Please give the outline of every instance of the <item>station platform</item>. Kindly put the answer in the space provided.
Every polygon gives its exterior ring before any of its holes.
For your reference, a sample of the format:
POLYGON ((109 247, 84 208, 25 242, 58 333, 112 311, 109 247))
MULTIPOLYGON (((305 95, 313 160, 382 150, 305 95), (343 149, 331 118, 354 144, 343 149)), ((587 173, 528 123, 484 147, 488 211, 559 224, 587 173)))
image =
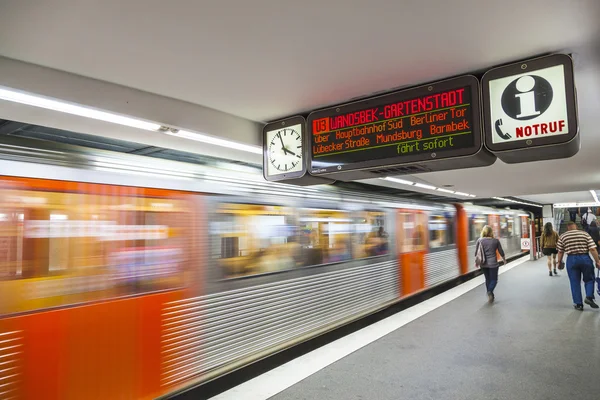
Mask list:
POLYGON ((480 399, 510 400, 543 399, 592 399, 600 397, 600 312, 587 306, 583 312, 573 309, 566 271, 560 271, 558 276, 548 277, 545 259, 534 261, 522 258, 501 268, 495 303, 488 305, 482 275, 459 286, 296 359, 212 398, 217 400, 244 399, 302 400, 307 399, 331 400, 346 399, 382 400, 417 399, 453 400, 480 399))

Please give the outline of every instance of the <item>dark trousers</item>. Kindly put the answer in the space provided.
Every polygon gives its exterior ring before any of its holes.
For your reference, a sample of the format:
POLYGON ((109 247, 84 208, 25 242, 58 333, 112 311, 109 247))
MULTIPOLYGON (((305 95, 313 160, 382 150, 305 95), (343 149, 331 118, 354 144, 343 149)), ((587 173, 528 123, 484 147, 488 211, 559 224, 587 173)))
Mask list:
POLYGON ((499 268, 497 267, 495 268, 482 268, 483 273, 485 277, 486 291, 489 292, 493 292, 497 284, 498 278, 498 272, 499 268))
POLYGON ((575 222, 577 214, 577 212, 571 211, 569 211, 570 216, 570 220, 574 222, 575 222))
POLYGON ((583 304, 583 301, 581 291, 581 281, 583 277, 584 286, 585 286, 586 297, 594 298, 594 279, 595 277, 593 261, 590 256, 586 254, 587 255, 568 255, 566 263, 567 271, 570 283, 572 296, 574 304, 583 304))

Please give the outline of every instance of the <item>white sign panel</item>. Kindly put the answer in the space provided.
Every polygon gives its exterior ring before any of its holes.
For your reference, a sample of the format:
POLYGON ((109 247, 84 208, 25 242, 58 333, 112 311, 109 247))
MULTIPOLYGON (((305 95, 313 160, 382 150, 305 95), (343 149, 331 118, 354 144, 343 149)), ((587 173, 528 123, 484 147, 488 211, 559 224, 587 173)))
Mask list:
POLYGON ((567 98, 565 88, 565 69, 562 64, 489 81, 489 101, 490 107, 492 140, 494 144, 539 138, 560 135, 569 133, 569 128, 567 108, 567 98))
POLYGON ((521 249, 524 250, 531 250, 531 239, 527 238, 521 238, 521 249))

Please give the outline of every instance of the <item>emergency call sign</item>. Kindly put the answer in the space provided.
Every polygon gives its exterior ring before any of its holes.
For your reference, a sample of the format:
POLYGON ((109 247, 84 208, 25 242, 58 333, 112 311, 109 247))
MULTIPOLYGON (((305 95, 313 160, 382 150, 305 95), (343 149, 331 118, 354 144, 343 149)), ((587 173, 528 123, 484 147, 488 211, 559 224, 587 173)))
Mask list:
POLYGON ((482 95, 484 115, 484 135, 486 147, 502 160, 509 163, 524 162, 569 157, 577 153, 579 149, 578 127, 572 59, 567 55, 557 54, 496 68, 489 71, 482 77, 482 95))
POLYGON ((489 96, 491 118, 492 142, 497 143, 568 134, 568 120, 564 66, 557 65, 548 68, 492 80, 489 83, 489 96))

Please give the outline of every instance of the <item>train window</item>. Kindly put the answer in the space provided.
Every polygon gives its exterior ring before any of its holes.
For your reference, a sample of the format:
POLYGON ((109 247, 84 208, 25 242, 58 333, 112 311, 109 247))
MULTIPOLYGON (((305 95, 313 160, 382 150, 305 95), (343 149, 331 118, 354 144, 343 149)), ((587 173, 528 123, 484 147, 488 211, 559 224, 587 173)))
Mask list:
POLYGON ((488 223, 486 214, 475 214, 470 216, 469 221, 469 227, 470 225, 469 233, 470 231, 469 238, 470 241, 476 241, 480 236, 484 226, 488 223))
POLYGON ((413 212, 399 211, 397 221, 398 243, 400 252, 405 253, 426 250, 428 239, 427 233, 428 225, 428 219, 426 214, 422 212, 413 212))
POLYGON ((219 265, 226 278, 232 278, 282 270, 304 265, 304 260, 300 243, 299 232, 294 212, 291 208, 266 205, 222 203, 219 207, 217 218, 211 225, 211 235, 217 238, 220 249, 217 255, 219 265))
POLYGON ((440 213, 432 213, 429 217, 429 222, 428 226, 429 230, 429 248, 439 248, 454 244, 454 229, 452 216, 440 213))
POLYGON ((344 261, 349 260, 353 258, 352 247, 352 240, 354 233, 354 221, 350 212, 338 210, 316 209, 301 209, 300 223, 304 238, 303 243, 311 254, 311 264, 328 263, 344 261))
POLYGON ((353 246, 354 252, 353 256, 357 259, 362 258, 387 254, 389 250, 388 234, 385 228, 385 213, 378 211, 365 211, 357 214, 354 220, 354 225, 353 246))
POLYGON ((518 216, 513 218, 513 235, 521 237, 521 217, 518 216))
POLYGON ((211 235, 218 238, 214 254, 225 277, 230 278, 287 270, 299 267, 339 262, 360 258, 388 254, 387 234, 385 230, 385 213, 378 211, 367 211, 356 213, 348 211, 332 209, 302 208, 297 212, 291 208, 266 205, 221 203, 219 207, 217 219, 211 223, 211 235))
POLYGON ((124 295, 181 287, 183 282, 184 255, 189 253, 190 232, 187 227, 190 220, 187 202, 179 199, 134 197, 130 195, 135 188, 120 188, 103 185, 80 184, 79 193, 61 192, 61 183, 49 184, 48 191, 26 190, 23 183, 14 189, 5 181, 0 196, 0 297, 0 313, 10 313, 112 298, 124 295), (87 194, 92 188, 95 194, 87 194))
POLYGON ((500 237, 504 238, 510 236, 509 217, 505 215, 500 215, 500 237))
POLYGON ((514 233, 515 229, 514 219, 513 216, 509 215, 508 214, 506 219, 507 221, 507 236, 512 236, 516 233, 514 233))

